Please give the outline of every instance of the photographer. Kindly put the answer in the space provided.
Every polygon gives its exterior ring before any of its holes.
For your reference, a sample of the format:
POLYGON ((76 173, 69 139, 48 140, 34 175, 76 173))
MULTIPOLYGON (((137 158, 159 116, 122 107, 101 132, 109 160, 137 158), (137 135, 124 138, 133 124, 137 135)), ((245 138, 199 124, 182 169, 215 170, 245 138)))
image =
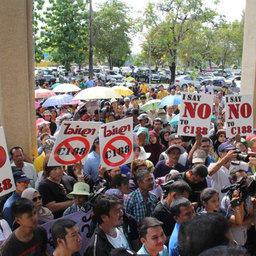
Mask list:
POLYGON ((221 190, 224 187, 230 185, 229 176, 231 170, 242 170, 247 171, 248 169, 248 164, 244 162, 240 161, 237 161, 238 156, 238 152, 237 152, 235 147, 233 146, 228 142, 225 142, 220 144, 217 151, 220 158, 220 159, 217 163, 213 163, 209 165, 208 171, 209 175, 211 178, 211 182, 212 188, 216 189, 219 194, 220 200, 221 201, 225 194, 222 193, 221 190))
POLYGON ((222 198, 221 206, 231 215, 230 220, 232 224, 232 228, 231 230, 235 241, 240 245, 245 245, 247 238, 247 230, 250 226, 250 224, 254 221, 255 215, 254 217, 253 207, 251 202, 251 198, 248 194, 248 190, 249 180, 244 170, 235 170, 230 173, 229 180, 232 185, 224 190, 228 190, 227 194, 222 198))

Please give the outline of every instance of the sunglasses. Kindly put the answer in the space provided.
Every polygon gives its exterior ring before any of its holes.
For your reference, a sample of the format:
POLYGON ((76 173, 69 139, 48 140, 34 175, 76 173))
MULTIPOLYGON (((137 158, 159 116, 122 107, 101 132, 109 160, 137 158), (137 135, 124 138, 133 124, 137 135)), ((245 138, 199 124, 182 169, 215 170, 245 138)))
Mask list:
POLYGON ((23 186, 27 185, 31 182, 29 181, 25 181, 23 182, 19 182, 20 185, 23 186))
POLYGON ((38 200, 42 200, 42 196, 39 196, 32 199, 33 202, 37 202, 38 200))

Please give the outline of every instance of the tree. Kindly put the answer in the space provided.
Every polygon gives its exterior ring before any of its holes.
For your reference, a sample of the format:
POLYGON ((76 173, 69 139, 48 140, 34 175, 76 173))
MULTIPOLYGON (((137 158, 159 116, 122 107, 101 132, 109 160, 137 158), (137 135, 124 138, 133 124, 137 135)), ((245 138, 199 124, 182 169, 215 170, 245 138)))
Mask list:
POLYGON ((44 44, 51 56, 52 61, 60 63, 68 70, 70 71, 71 63, 74 62, 81 66, 85 61, 88 49, 88 23, 87 21, 88 17, 88 13, 85 9, 86 5, 83 0, 49 0, 50 5, 44 13, 45 17, 45 25, 42 29, 41 34, 44 39, 44 44))
POLYGON ((44 51, 41 38, 40 39, 39 32, 39 22, 42 22, 43 20, 40 12, 42 11, 45 1, 43 0, 33 0, 33 28, 34 46, 34 54, 35 60, 37 63, 41 62, 44 58, 44 51))
POLYGON ((119 67, 123 65, 127 58, 130 53, 130 43, 129 32, 131 28, 131 21, 128 17, 129 9, 125 4, 117 0, 112 0, 105 3, 100 6, 100 10, 95 14, 95 30, 96 26, 100 26, 98 37, 95 43, 95 52, 98 58, 102 60, 106 59, 109 65, 110 69, 112 69, 114 65, 119 67))
POLYGON ((159 5, 155 5, 153 12, 151 7, 146 9, 146 15, 145 13, 146 20, 150 19, 152 21, 150 22, 155 28, 156 34, 160 42, 161 47, 160 51, 165 61, 169 66, 171 73, 171 80, 174 81, 178 55, 181 48, 182 43, 186 38, 188 34, 193 32, 197 28, 207 24, 209 25, 213 20, 216 15, 215 11, 211 10, 210 8, 204 7, 203 0, 163 0, 159 5), (161 15, 155 15, 160 11, 161 15))

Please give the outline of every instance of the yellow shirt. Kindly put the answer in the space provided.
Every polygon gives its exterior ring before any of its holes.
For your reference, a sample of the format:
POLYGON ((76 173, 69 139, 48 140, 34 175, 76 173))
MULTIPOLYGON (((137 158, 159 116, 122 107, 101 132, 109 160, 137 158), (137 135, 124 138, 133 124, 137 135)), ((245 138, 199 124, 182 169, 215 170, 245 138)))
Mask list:
POLYGON ((190 87, 190 86, 187 88, 188 92, 193 93, 195 91, 195 87, 193 86, 190 87))
POLYGON ((146 94, 148 90, 148 88, 147 84, 144 84, 144 83, 140 85, 140 89, 142 93, 146 94))
POLYGON ((162 90, 164 91, 159 91, 157 94, 157 99, 161 99, 167 96, 168 94, 166 90, 162 90))
POLYGON ((36 173, 40 173, 38 172, 43 171, 43 164, 45 156, 45 153, 43 152, 34 160, 33 164, 36 170, 36 173))

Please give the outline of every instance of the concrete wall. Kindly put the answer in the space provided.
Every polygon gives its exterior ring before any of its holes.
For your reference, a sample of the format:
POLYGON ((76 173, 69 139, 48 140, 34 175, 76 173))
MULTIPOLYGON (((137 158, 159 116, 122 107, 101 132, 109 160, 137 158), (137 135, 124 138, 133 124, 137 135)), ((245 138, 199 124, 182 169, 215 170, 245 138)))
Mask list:
POLYGON ((32 0, 1 0, 0 15, 0 124, 4 127, 8 148, 18 145, 24 148, 26 154, 30 157, 36 153, 35 109, 34 96, 34 72, 33 49, 32 26, 32 0))
POLYGON ((256 99, 255 95, 256 85, 256 35, 255 31, 256 17, 256 0, 247 0, 246 3, 245 17, 244 38, 243 52, 242 65, 242 77, 241 94, 254 94, 254 127, 255 129, 256 111, 255 107, 256 105, 256 99))

